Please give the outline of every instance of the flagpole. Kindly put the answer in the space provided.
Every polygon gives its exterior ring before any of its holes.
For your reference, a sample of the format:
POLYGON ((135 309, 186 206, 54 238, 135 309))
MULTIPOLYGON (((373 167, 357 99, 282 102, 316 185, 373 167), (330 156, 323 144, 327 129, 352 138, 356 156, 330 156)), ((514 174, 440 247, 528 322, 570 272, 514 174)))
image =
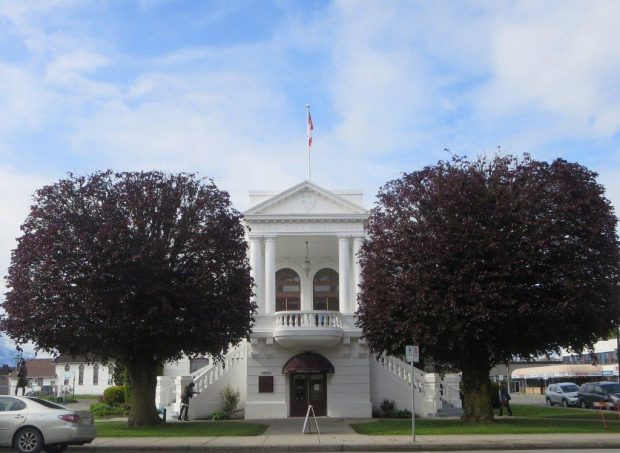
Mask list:
POLYGON ((310 108, 309 104, 306 104, 308 120, 308 129, 307 150, 307 156, 308 164, 307 177, 308 181, 311 181, 311 171, 310 154, 311 142, 310 115, 310 108))

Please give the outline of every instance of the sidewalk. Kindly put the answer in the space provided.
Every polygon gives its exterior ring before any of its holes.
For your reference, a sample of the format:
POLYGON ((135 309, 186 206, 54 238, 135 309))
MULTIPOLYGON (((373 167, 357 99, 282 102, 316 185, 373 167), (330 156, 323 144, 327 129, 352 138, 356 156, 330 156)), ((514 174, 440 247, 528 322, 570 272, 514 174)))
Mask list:
POLYGON ((289 434, 272 436, 266 435, 247 437, 147 438, 98 438, 90 445, 82 447, 72 447, 69 451, 155 452, 159 451, 182 452, 240 452, 247 453, 251 448, 252 452, 305 452, 362 451, 371 452, 398 451, 476 450, 549 449, 620 448, 620 434, 568 434, 540 435, 418 436, 414 445, 410 436, 369 436, 353 434, 332 434, 322 435, 319 440, 316 435, 289 434))

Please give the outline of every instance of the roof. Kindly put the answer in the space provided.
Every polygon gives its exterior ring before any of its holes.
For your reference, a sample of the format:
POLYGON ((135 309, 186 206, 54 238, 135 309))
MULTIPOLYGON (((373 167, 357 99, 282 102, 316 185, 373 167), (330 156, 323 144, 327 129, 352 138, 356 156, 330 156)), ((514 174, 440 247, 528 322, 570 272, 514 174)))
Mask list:
POLYGON ((333 192, 323 188, 309 181, 304 181, 286 190, 268 198, 246 210, 243 214, 246 219, 260 219, 264 216, 274 217, 289 217, 297 215, 320 217, 349 217, 363 219, 368 218, 368 211, 364 208, 353 202, 345 196, 333 192), (297 199, 300 203, 296 210, 289 211, 287 208, 284 213, 281 209, 272 210, 275 206, 294 199, 297 199), (327 203, 320 206, 315 206, 315 202, 318 198, 325 200, 327 203))
POLYGON ((60 364, 61 363, 90 363, 101 362, 101 359, 99 357, 92 355, 87 355, 85 356, 81 355, 61 354, 54 359, 54 363, 60 364))
POLYGON ((324 357, 318 354, 310 352, 306 352, 293 357, 287 361, 283 368, 283 373, 314 373, 312 372, 320 373, 325 372, 330 373, 334 373, 334 368, 330 361, 324 357))
MULTIPOLYGON (((56 377, 55 365, 50 357, 45 359, 36 359, 26 360, 26 365, 28 373, 26 377, 31 378, 56 377)), ((17 375, 17 370, 13 370, 9 375, 11 378, 15 378, 17 375)))
POLYGON ((600 365, 584 364, 562 364, 560 365, 553 365, 538 367, 523 368, 515 370, 510 374, 513 379, 536 378, 576 377, 595 376, 603 376, 603 369, 600 365))

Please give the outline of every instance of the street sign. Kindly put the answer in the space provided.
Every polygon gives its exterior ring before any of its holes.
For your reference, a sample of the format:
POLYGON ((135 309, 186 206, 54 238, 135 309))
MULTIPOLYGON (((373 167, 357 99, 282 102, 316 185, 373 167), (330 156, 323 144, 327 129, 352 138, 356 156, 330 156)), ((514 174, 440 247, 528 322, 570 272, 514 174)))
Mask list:
POLYGON ((406 361, 410 363, 418 363, 419 361, 419 346, 415 345, 407 345, 406 348, 406 361))
POLYGON ((65 379, 72 379, 73 377, 73 372, 69 371, 65 371, 63 377, 65 379))

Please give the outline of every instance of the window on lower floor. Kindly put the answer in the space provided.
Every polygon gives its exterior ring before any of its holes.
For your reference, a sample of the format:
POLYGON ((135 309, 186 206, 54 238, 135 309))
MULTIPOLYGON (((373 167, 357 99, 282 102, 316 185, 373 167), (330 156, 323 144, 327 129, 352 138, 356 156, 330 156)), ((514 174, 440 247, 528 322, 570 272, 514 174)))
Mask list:
POLYGON ((209 365, 210 362, 208 357, 198 357, 190 359, 190 373, 192 373, 197 370, 206 366, 209 365))
POLYGON ((93 385, 98 385, 98 381, 99 367, 96 363, 93 368, 93 385))
POLYGON ((78 385, 83 385, 84 383, 84 366, 82 363, 79 367, 79 374, 78 381, 78 385))

